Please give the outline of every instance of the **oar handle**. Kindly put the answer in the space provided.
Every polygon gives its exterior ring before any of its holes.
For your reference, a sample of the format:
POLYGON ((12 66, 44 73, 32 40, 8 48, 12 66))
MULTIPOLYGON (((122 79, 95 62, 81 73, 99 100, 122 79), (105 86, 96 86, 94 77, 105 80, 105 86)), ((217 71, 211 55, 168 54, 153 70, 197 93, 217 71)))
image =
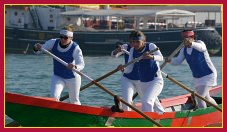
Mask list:
MULTIPOLYGON (((124 68, 131 64, 132 64, 139 61, 145 57, 142 55, 140 57, 136 58, 124 65, 123 66, 124 68)), ((155 48, 155 49, 148 52, 150 54, 158 50, 159 50, 159 48, 155 48)))
POLYGON ((161 69, 168 63, 167 60, 171 59, 178 53, 180 49, 184 47, 184 43, 182 42, 172 53, 168 56, 166 61, 164 61, 164 63, 160 66, 160 70, 161 69))
MULTIPOLYGON (((62 64, 67 67, 68 65, 68 63, 67 63, 58 57, 54 55, 50 52, 47 50, 43 48, 41 48, 42 51, 50 55, 56 60, 62 64)), ((87 78, 91 81, 92 81, 94 80, 90 78, 90 77, 86 75, 74 68, 71 69, 80 75, 83 76, 87 78)))
POLYGON ((211 102, 200 95, 196 93, 193 92, 195 91, 193 91, 189 88, 178 81, 171 77, 165 73, 161 71, 163 76, 167 78, 171 81, 175 83, 189 92, 193 94, 195 94, 195 96, 196 96, 202 100, 206 102, 210 105, 217 109, 218 110, 222 112, 222 109, 216 105, 211 102))
MULTIPOLYGON (((81 72, 74 68, 72 70, 76 72, 80 75, 84 77, 89 80, 97 86, 109 94, 114 97, 116 95, 113 93, 109 90, 103 86, 101 85, 97 82, 85 74, 81 72)), ((120 101, 131 108, 144 117, 156 125, 160 127, 162 126, 161 124, 152 119, 148 116, 136 108, 134 107, 133 106, 122 99, 120 99, 120 101)), ((65 62, 61 59, 54 55, 50 52, 43 48, 41 50, 46 53, 50 55, 59 62, 65 66, 68 66, 68 63, 65 62)))
POLYGON ((45 54, 46 53, 50 55, 56 60, 62 64, 67 67, 68 65, 68 63, 67 63, 58 57, 54 55, 49 51, 43 48, 41 48, 41 52, 42 50, 45 54))

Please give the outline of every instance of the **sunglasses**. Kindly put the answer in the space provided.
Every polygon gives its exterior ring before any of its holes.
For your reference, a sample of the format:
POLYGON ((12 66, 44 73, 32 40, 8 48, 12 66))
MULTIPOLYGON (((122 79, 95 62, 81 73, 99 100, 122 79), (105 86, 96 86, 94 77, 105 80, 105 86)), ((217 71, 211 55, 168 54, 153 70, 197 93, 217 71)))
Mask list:
POLYGON ((139 43, 143 40, 130 40, 130 43, 139 43))
POLYGON ((60 39, 62 39, 66 40, 70 37, 64 36, 60 36, 60 39))

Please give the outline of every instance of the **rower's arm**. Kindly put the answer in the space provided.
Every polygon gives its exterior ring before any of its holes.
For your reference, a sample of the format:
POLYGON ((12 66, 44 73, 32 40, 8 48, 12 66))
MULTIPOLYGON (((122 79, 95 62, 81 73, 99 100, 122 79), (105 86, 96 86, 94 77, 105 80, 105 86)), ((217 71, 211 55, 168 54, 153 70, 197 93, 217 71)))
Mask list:
MULTIPOLYGON (((161 52, 159 51, 161 50, 158 50, 152 53, 152 54, 154 58, 155 61, 163 61, 163 57, 161 52)), ((156 44, 150 43, 149 48, 150 51, 155 49, 158 47, 155 45, 156 44)))
POLYGON ((205 52, 207 50, 206 46, 204 42, 200 40, 192 42, 191 48, 193 48, 199 51, 200 52, 205 52))
POLYGON ((123 44, 121 47, 121 51, 119 52, 116 51, 116 49, 111 52, 111 56, 113 57, 117 57, 116 58, 120 56, 122 56, 120 55, 127 53, 125 54, 129 54, 128 50, 127 52, 128 45, 127 44, 123 44))
POLYGON ((183 53, 184 52, 184 48, 183 47, 180 51, 180 52, 177 57, 173 58, 174 59, 170 60, 170 64, 174 65, 178 65, 182 63, 184 61, 185 57, 183 53))
MULTIPOLYGON (((38 45, 37 44, 42 46, 40 47, 50 51, 53 47, 55 43, 56 39, 51 39, 47 41, 43 44, 38 44, 40 43, 35 44, 34 46, 38 45)), ((33 50, 35 54, 39 54, 44 53, 40 50, 34 50, 34 47, 33 50)))

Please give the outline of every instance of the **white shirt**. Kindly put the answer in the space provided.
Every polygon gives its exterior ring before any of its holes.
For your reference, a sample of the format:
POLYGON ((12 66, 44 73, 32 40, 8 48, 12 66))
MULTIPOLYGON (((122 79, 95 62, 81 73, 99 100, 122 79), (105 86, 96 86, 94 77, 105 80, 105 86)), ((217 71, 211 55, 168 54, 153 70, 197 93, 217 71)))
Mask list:
MULTIPOLYGON (((79 71, 84 69, 85 64, 84 61, 81 49, 80 49, 79 45, 77 45, 74 50, 73 53, 73 57, 74 59, 72 63, 73 64, 77 67, 77 71, 78 69, 79 71)), ((55 43, 55 41, 58 39, 51 39, 47 41, 42 45, 42 49, 43 48, 50 51, 53 47, 55 43)), ((71 41, 70 45, 66 48, 61 48, 59 44, 58 43, 57 50, 61 52, 65 52, 69 50, 71 47, 73 43, 73 41, 71 41)), ((39 51, 35 52, 35 54, 39 54, 43 53, 42 51, 39 51)))
MULTIPOLYGON (((206 61, 208 65, 213 72, 212 74, 204 76, 205 77, 197 78, 193 78, 194 85, 197 87, 198 86, 202 85, 213 86, 217 85, 217 73, 216 69, 213 64, 209 56, 205 43, 202 41, 199 40, 195 42, 192 42, 192 44, 190 48, 187 48, 187 52, 190 56, 192 52, 192 50, 193 48, 200 52, 204 52, 205 58, 206 61)), ((178 65, 182 63, 185 59, 184 53, 184 49, 185 47, 181 49, 179 54, 175 59, 174 57, 170 63, 174 65, 178 65)))

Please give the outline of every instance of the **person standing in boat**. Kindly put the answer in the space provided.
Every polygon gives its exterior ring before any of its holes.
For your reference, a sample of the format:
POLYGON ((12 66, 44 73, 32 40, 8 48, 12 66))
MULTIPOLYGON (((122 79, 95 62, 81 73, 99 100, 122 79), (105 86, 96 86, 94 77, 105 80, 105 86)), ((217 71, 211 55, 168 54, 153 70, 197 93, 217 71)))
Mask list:
POLYGON ((140 82, 140 87, 142 92, 142 96, 141 100, 142 104, 142 111, 164 113, 165 111, 160 102, 158 99, 158 96, 161 92, 163 88, 164 82, 161 73, 158 60, 159 61, 163 61, 163 57, 160 51, 159 50, 154 52, 153 54, 149 54, 148 52, 157 48, 157 46, 153 43, 147 43, 146 40, 145 36, 141 31, 137 31, 132 35, 132 40, 133 48, 130 49, 129 60, 130 61, 135 58, 137 58, 143 54, 144 58, 138 62, 129 66, 125 68, 125 73, 129 73, 134 71, 133 67, 137 66, 137 70, 140 82))
POLYGON ((124 58, 126 64, 128 61, 129 49, 130 51, 131 47, 130 42, 128 43, 123 44, 123 43, 119 41, 120 42, 117 42, 115 43, 116 47, 111 53, 112 58, 113 57, 117 57, 116 58, 122 55, 124 55, 125 59, 124 58))
MULTIPOLYGON (((214 99, 210 97, 209 92, 212 86, 218 85, 217 84, 217 72, 209 56, 206 46, 204 42, 200 40, 196 40, 195 34, 193 30, 183 30, 182 33, 182 37, 185 47, 180 50, 179 55, 171 60, 166 60, 173 65, 177 65, 181 64, 186 58, 186 60, 192 72, 193 80, 196 92, 197 93, 208 100, 214 104, 217 104, 214 99)), ((206 102, 196 97, 197 102, 198 104, 198 108, 205 108, 207 107, 206 102)))
POLYGON ((64 87, 67 87, 68 89, 70 103, 81 105, 79 98, 79 95, 81 83, 81 76, 72 70, 74 67, 78 70, 82 70, 83 69, 85 65, 83 55, 81 50, 78 44, 77 43, 73 41, 73 32, 74 28, 70 25, 69 26, 65 26, 61 31, 60 29, 60 38, 52 39, 51 39, 47 41, 43 45, 39 44, 40 43, 35 44, 33 49, 36 54, 38 54, 42 53, 41 48, 42 48, 46 49, 50 51, 55 55, 67 63, 68 63, 68 66, 66 67, 54 59, 53 60, 53 64, 54 68, 51 85, 50 91, 51 93, 51 97, 55 97, 57 101, 59 101, 61 93, 62 92, 64 87))
MULTIPOLYGON (((139 96, 141 96, 141 91, 139 81, 138 70, 135 69, 138 67, 134 66, 133 68, 134 68, 133 72, 129 73, 124 73, 122 77, 121 76, 120 86, 121 84, 122 95, 123 99, 130 104, 133 104, 133 97, 134 91, 138 92, 139 96)), ((135 31, 132 31, 129 36, 129 43, 122 44, 121 42, 117 42, 116 45, 116 49, 111 52, 111 56, 114 57, 119 57, 120 55, 124 55, 125 64, 128 63, 129 53, 129 52, 132 47, 131 39, 135 31)), ((131 108, 124 104, 122 104, 122 107, 124 110, 131 111, 131 108)), ((122 69, 123 69, 122 65, 121 65, 117 68, 122 69)))

